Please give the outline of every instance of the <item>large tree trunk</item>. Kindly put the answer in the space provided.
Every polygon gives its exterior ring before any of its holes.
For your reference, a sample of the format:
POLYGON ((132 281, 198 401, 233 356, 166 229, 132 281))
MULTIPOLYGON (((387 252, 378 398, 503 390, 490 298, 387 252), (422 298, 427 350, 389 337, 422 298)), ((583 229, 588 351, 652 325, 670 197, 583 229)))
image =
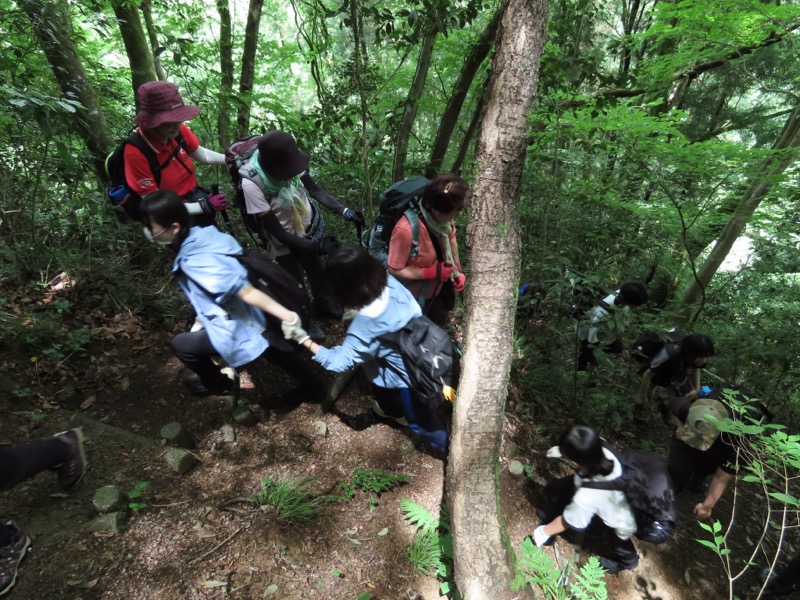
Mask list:
POLYGON ((112 4, 126 50, 130 67, 133 90, 138 110, 138 98, 136 98, 136 91, 141 84, 158 79, 152 52, 137 8, 130 3, 119 0, 115 0, 112 4))
POLYGON ((158 54, 159 48, 158 38, 153 19, 151 4, 150 0, 143 0, 140 5, 140 9, 144 18, 145 26, 151 49, 154 64, 158 80, 167 80, 158 54))
POLYGON ((254 80, 260 19, 264 0, 250 0, 245 33, 239 91, 239 108, 237 116, 237 123, 238 137, 244 137, 248 135, 249 128, 251 93, 254 86, 254 80))
POLYGON ((472 600, 501 600, 513 597, 508 586, 513 576, 499 512, 497 471, 503 418, 512 353, 516 292, 520 268, 520 242, 518 197, 527 146, 528 115, 536 90, 547 19, 547 0, 508 0, 503 8, 493 69, 489 82, 476 155, 478 167, 477 179, 470 202, 470 223, 468 230, 470 276, 467 291, 467 319, 463 365, 447 474, 447 491, 453 536, 456 583, 463 596, 472 600))
POLYGON ((74 42, 75 37, 68 5, 64 0, 19 0, 18 4, 31 21, 33 31, 43 50, 64 96, 68 99, 78 101, 81 105, 76 114, 75 125, 76 132, 85 142, 92 155, 95 169, 100 179, 105 179, 104 160, 107 153, 113 145, 113 141, 108 132, 104 118, 95 97, 94 91, 86 76, 74 42))
POLYGON ((220 19, 220 59, 221 79, 218 103, 218 121, 217 125, 220 148, 227 148, 231 142, 230 136, 231 126, 229 115, 231 99, 233 91, 233 84, 234 76, 232 31, 230 10, 228 0, 217 0, 217 7, 220 19))
POLYGON ((785 125, 781 135, 770 154, 762 163, 755 177, 746 190, 733 213, 717 239, 713 249, 696 274, 695 278, 684 293, 682 301, 687 313, 698 300, 704 296, 706 288, 758 207, 773 185, 797 156, 796 148, 800 145, 800 105, 793 110, 785 125))
POLYGON ((419 101, 423 91, 433 51, 435 39, 438 31, 436 27, 431 26, 425 34, 420 50, 416 71, 404 108, 402 120, 397 132, 393 170, 393 181, 399 181, 405 178, 405 170, 409 141, 418 109, 419 101))
POLYGON ((426 176, 431 177, 440 171, 449 146, 451 137, 459 118, 465 99, 479 69, 493 44, 501 14, 499 10, 493 18, 480 38, 475 44, 466 59, 440 122, 436 137, 434 141, 428 166, 426 170, 426 176))

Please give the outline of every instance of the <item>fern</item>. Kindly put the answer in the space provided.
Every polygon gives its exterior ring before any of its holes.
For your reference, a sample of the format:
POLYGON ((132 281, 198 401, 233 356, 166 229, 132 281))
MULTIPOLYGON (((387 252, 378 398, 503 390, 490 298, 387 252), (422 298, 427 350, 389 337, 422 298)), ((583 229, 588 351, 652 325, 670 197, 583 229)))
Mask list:
POLYGON ((405 499, 400 499, 404 518, 417 527, 417 532, 408 550, 408 557, 416 571, 425 575, 438 577, 440 584, 440 595, 449 597, 455 600, 461 600, 460 594, 454 583, 453 562, 453 544, 448 515, 445 507, 441 505, 439 519, 435 518, 431 513, 424 508, 405 499))
POLYGON ((401 506, 404 518, 414 525, 422 532, 433 531, 439 528, 440 524, 439 519, 435 518, 427 509, 406 499, 401 499, 401 506))
POLYGON ((588 561, 575 576, 575 580, 572 584, 570 589, 573 595, 576 600, 607 600, 608 597, 604 579, 605 571, 601 566, 597 557, 591 556, 588 561))

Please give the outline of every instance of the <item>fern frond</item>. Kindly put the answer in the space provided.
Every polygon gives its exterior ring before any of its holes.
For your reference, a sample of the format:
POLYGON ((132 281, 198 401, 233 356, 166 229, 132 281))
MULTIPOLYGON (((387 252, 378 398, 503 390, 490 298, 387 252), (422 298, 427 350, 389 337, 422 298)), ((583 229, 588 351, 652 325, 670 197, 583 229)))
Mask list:
POLYGON ((440 525, 439 520, 434 517, 427 509, 406 499, 401 499, 401 505, 404 518, 414 525, 420 530, 424 532, 436 530, 440 525))
POLYGON ((597 556, 590 556, 586 565, 581 568, 579 573, 575 574, 575 581, 571 584, 570 589, 573 595, 576 600, 608 600, 606 585, 604 579, 605 571, 600 565, 597 556))

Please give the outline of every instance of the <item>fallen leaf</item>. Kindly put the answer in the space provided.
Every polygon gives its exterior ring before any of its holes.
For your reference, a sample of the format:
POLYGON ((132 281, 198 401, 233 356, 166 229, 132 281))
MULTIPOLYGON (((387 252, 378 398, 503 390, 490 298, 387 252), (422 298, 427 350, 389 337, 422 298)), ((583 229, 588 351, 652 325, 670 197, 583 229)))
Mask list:
POLYGON ((92 395, 87 398, 81 403, 80 408, 83 410, 85 410, 92 406, 96 400, 96 395, 92 395))
POLYGON ((265 589, 263 594, 262 597, 266 598, 272 596, 278 590, 278 586, 275 584, 271 584, 265 589))
POLYGON ((380 531, 379 531, 377 535, 380 536, 385 536, 389 533, 389 529, 387 528, 385 528, 380 531))
POLYGON ((207 588, 213 588, 224 587, 228 585, 227 581, 211 580, 199 580, 200 585, 207 588))

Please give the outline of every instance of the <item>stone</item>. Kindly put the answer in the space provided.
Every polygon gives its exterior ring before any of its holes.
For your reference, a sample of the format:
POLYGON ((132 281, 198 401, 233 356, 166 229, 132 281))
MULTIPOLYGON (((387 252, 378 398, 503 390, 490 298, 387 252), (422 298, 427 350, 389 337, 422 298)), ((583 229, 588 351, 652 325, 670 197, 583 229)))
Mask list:
POLYGON ((166 461, 172 469, 180 475, 184 475, 194 468, 198 463, 199 461, 195 455, 181 448, 171 447, 166 450, 164 457, 166 461))
POLYGON ((115 485, 107 485, 97 490, 93 498, 93 504, 96 510, 101 513, 108 513, 117 511, 123 507, 126 499, 124 494, 115 485))
POLYGON ((524 472, 524 466, 521 462, 516 460, 511 460, 508 465, 508 470, 511 475, 515 477, 521 476, 524 472))
POLYGON ((184 448, 188 448, 192 447, 193 443, 190 435, 181 423, 177 422, 170 422, 163 426, 161 430, 161 436, 169 445, 184 448))
POLYGON ((313 423, 314 430, 314 434, 318 436, 323 437, 327 436, 328 432, 328 427, 326 423, 322 420, 318 420, 313 423))
POLYGON ((105 514, 97 517, 91 521, 85 527, 85 531, 93 533, 119 533, 125 530, 128 525, 128 514, 120 511, 105 514))
POLYGON ((229 424, 224 424, 221 429, 222 438, 223 442, 228 443, 233 443, 235 440, 235 434, 233 426, 229 424))
POLYGON ((257 420, 255 416, 247 406, 236 406, 231 412, 232 417, 237 424, 245 426, 251 426, 256 424, 257 420))

